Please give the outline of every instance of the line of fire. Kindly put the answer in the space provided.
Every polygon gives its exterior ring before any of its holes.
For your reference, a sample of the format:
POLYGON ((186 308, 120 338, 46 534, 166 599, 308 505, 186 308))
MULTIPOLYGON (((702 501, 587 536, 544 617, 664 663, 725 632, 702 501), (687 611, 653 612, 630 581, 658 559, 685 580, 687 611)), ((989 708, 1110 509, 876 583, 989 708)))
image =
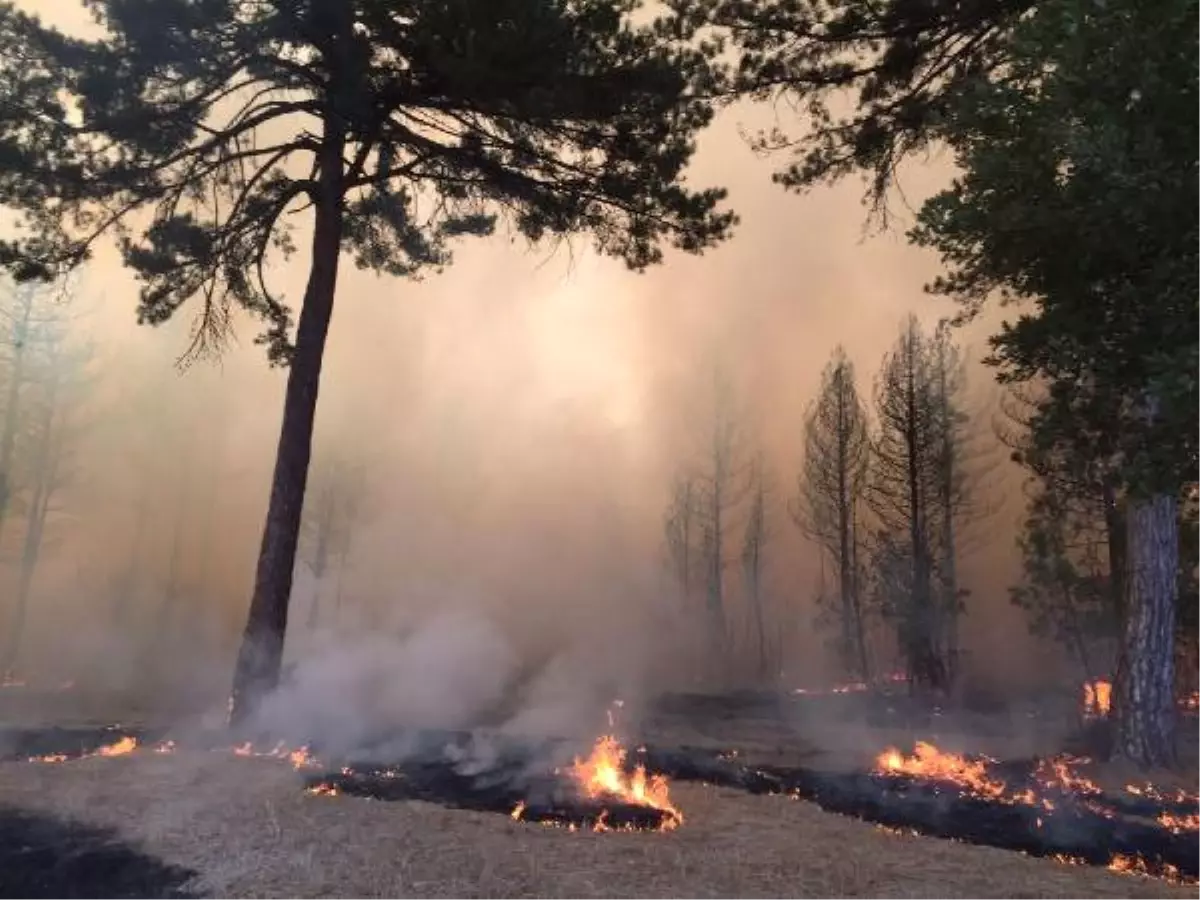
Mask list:
MULTIPOLYGON (((928 740, 916 740, 910 747, 882 746, 869 765, 853 771, 765 762, 739 747, 625 745, 618 737, 622 705, 619 701, 606 711, 607 730, 588 747, 567 739, 522 740, 512 734, 428 729, 379 736, 349 756, 326 753, 320 744, 262 740, 231 744, 222 732, 184 736, 167 729, 107 728, 7 729, 0 731, 3 758, 33 766, 99 764, 137 756, 206 755, 278 765, 295 771, 295 791, 329 802, 418 801, 505 816, 512 822, 579 833, 668 833, 689 827, 690 815, 672 789, 686 783, 769 797, 772 802, 803 801, 828 812, 864 820, 886 832, 926 836, 1004 849, 1064 865, 1102 867, 1112 872, 1178 884, 1195 883, 1199 875, 1200 798, 1194 790, 1144 781, 1098 783, 1092 758, 1074 753, 1008 760, 945 750, 928 740), (480 745, 489 747, 481 764, 480 745)), ((824 688, 796 688, 787 701, 797 706, 839 704, 861 714, 870 709, 892 712, 906 701, 904 677, 896 675, 874 683, 855 682, 824 688)), ((1078 713, 1090 733, 1104 726, 1110 705, 1110 683, 1101 679, 1080 685, 1078 713)), ((662 715, 711 717, 713 705, 732 701, 711 696, 682 694, 663 698, 662 715)), ((1179 715, 1195 720, 1196 697, 1182 698, 1179 715)), ((21 691, 25 685, 9 682, 4 691, 21 691)))

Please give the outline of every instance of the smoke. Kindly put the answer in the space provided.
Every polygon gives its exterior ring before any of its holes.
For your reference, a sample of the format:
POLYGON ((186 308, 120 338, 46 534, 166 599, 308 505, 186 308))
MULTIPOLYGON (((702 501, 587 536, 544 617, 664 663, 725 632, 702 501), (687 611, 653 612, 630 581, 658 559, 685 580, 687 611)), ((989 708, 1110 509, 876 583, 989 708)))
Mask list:
POLYGON ((589 741, 618 724, 605 718, 605 710, 616 702, 622 710, 631 709, 616 691, 637 691, 641 680, 636 670, 617 670, 581 648, 565 646, 533 662, 493 619, 466 606, 433 614, 399 635, 356 628, 319 632, 294 651, 282 686, 264 702, 250 731, 293 746, 310 745, 330 758, 371 757, 395 762, 417 751, 428 751, 429 734, 458 733, 453 752, 465 771, 491 769, 500 744, 510 739, 526 746, 549 740, 589 741), (461 740, 464 732, 474 732, 466 744, 461 740))
POLYGON ((467 611, 452 611, 431 618, 405 638, 364 632, 320 635, 295 664, 283 686, 264 705, 259 715, 259 727, 292 744, 312 743, 333 755, 344 756, 389 733, 407 729, 457 729, 469 726, 501 700, 518 666, 517 653, 503 633, 484 617, 467 611))
MULTIPOLYGON (((771 111, 741 106, 728 109, 704 138, 693 180, 728 186, 743 223, 733 242, 699 259, 671 253, 663 265, 640 277, 588 252, 583 240, 555 257, 498 240, 461 244, 447 273, 420 283, 377 278, 344 266, 323 375, 309 494, 289 640, 303 692, 289 694, 298 724, 331 733, 377 714, 459 720, 496 702, 489 690, 506 682, 529 702, 513 710, 514 727, 550 731, 617 695, 628 701, 690 682, 709 662, 695 639, 704 610, 675 602, 664 550, 663 519, 673 477, 706 441, 704 390, 719 359, 737 385, 748 445, 761 450, 771 477, 770 628, 790 684, 836 681, 831 657, 812 625, 820 561, 786 516, 802 446, 803 414, 833 346, 842 342, 859 371, 864 395, 902 317, 914 309, 928 322, 949 310, 921 292, 937 263, 894 232, 865 238, 857 183, 790 197, 769 180, 778 160, 755 160, 740 134, 773 124, 771 111), (334 510, 336 539, 322 544, 320 524, 325 496, 356 497, 354 508, 334 510), (357 690, 373 692, 363 711, 345 698, 357 690), (443 686, 423 699, 424 682, 443 686)), ((266 367, 250 321, 235 319, 237 339, 220 360, 180 372, 173 364, 189 340, 189 309, 160 329, 135 327, 136 286, 111 247, 99 246, 80 291, 90 311, 75 334, 98 349, 33 582, 19 668, 31 678, 54 683, 72 679, 112 688, 89 712, 117 711, 131 695, 150 705, 223 705, 251 590, 282 403, 283 373, 266 367)), ((1032 651, 1004 590, 1013 578, 1010 509, 962 575, 972 592, 963 635, 978 668, 999 681, 1043 679, 1042 668, 1013 664, 1032 651)), ((0 542, 0 596, 11 596, 24 534, 24 517, 12 515, 0 542)), ((293 304, 303 293, 306 260, 300 255, 272 270, 273 287, 293 304)), ((936 161, 908 172, 904 186, 912 204, 943 182, 947 169, 936 161)), ((68 31, 88 24, 72 4, 31 4, 68 31)), ((730 629, 744 647, 748 610, 732 604, 730 629)), ((970 378, 985 385, 992 374, 976 368, 970 378)))

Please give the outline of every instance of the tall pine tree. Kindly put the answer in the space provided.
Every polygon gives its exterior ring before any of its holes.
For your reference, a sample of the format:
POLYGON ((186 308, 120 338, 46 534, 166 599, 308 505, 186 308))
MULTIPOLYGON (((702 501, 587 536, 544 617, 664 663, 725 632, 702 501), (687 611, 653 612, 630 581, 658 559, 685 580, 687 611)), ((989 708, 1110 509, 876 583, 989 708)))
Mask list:
POLYGON ((1198 235, 1196 209, 1197 7, 1195 0, 1115 0, 1101 5, 1083 0, 1044 2, 1016 28, 1011 40, 1005 79, 977 80, 958 100, 949 139, 962 175, 921 209, 914 238, 939 251, 950 270, 932 289, 962 299, 969 314, 994 294, 1023 304, 1020 314, 993 339, 994 362, 1008 380, 1044 380, 1050 392, 1031 422, 1034 443, 1076 447, 1083 462, 1094 457, 1089 435, 1113 435, 1112 457, 1126 503, 1122 648, 1116 690, 1117 748, 1144 766, 1169 762, 1173 756, 1173 637, 1179 574, 1179 498, 1196 476, 1198 235))
POLYGON ((219 340, 236 305, 263 319, 270 358, 289 367, 275 469, 248 621, 234 679, 232 718, 240 721, 278 680, 323 356, 343 252, 364 268, 408 278, 446 265, 454 237, 490 234, 499 218, 530 241, 588 233, 600 250, 639 270, 661 260, 664 242, 697 253, 727 235, 734 217, 720 209, 721 190, 690 191, 682 181, 697 132, 710 121, 715 47, 695 43, 681 21, 640 23, 638 0, 460 0, 402 4, 383 0, 88 0, 101 30, 97 39, 70 38, 6 3, 0 4, 0 203, 20 211, 23 227, 17 239, 0 243, 0 261, 19 278, 50 277, 82 261, 105 234, 118 237, 126 264, 142 280, 139 320, 163 323, 188 301, 198 302, 200 348, 219 340), (301 208, 311 212, 309 278, 294 329, 290 307, 269 285, 269 260, 294 250, 289 224, 301 208))

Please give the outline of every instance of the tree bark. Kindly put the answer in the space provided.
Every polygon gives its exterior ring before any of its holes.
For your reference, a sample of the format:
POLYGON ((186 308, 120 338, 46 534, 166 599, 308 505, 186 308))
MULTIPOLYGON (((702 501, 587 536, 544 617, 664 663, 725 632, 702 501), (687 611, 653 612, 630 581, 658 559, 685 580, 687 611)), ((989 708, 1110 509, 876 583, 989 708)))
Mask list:
POLYGON ((1165 493, 1146 499, 1131 499, 1126 509, 1127 549, 1125 560, 1125 616, 1115 712, 1117 720, 1116 753, 1145 768, 1171 765, 1175 761, 1174 734, 1176 718, 1174 703, 1174 642, 1179 544, 1177 499, 1173 494, 1165 493))
POLYGON ((230 725, 244 725, 264 696, 277 686, 281 668, 304 496, 306 488, 323 355, 333 309, 343 225, 343 196, 345 132, 340 117, 331 109, 326 116, 320 155, 311 266, 288 373, 282 421, 271 491, 248 618, 236 665, 230 704, 230 725))

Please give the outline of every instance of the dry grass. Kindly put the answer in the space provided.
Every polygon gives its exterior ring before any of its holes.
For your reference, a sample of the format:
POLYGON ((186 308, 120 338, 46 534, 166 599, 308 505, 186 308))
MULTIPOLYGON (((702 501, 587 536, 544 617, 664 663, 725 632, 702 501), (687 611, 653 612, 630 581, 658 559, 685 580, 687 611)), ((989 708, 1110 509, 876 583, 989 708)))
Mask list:
POLYGON ((809 804, 779 797, 755 797, 693 784, 676 785, 673 792, 688 821, 673 834, 579 834, 511 821, 503 816, 452 810, 423 803, 397 803, 304 794, 296 774, 283 762, 193 751, 164 756, 143 752, 127 757, 55 764, 0 763, 0 798, 7 805, 117 829, 121 837, 153 856, 199 872, 196 889, 221 896, 648 897, 788 896, 993 897, 1196 897, 1196 890, 1088 867, 1069 866, 998 850, 887 832, 863 822, 828 814, 809 804))

